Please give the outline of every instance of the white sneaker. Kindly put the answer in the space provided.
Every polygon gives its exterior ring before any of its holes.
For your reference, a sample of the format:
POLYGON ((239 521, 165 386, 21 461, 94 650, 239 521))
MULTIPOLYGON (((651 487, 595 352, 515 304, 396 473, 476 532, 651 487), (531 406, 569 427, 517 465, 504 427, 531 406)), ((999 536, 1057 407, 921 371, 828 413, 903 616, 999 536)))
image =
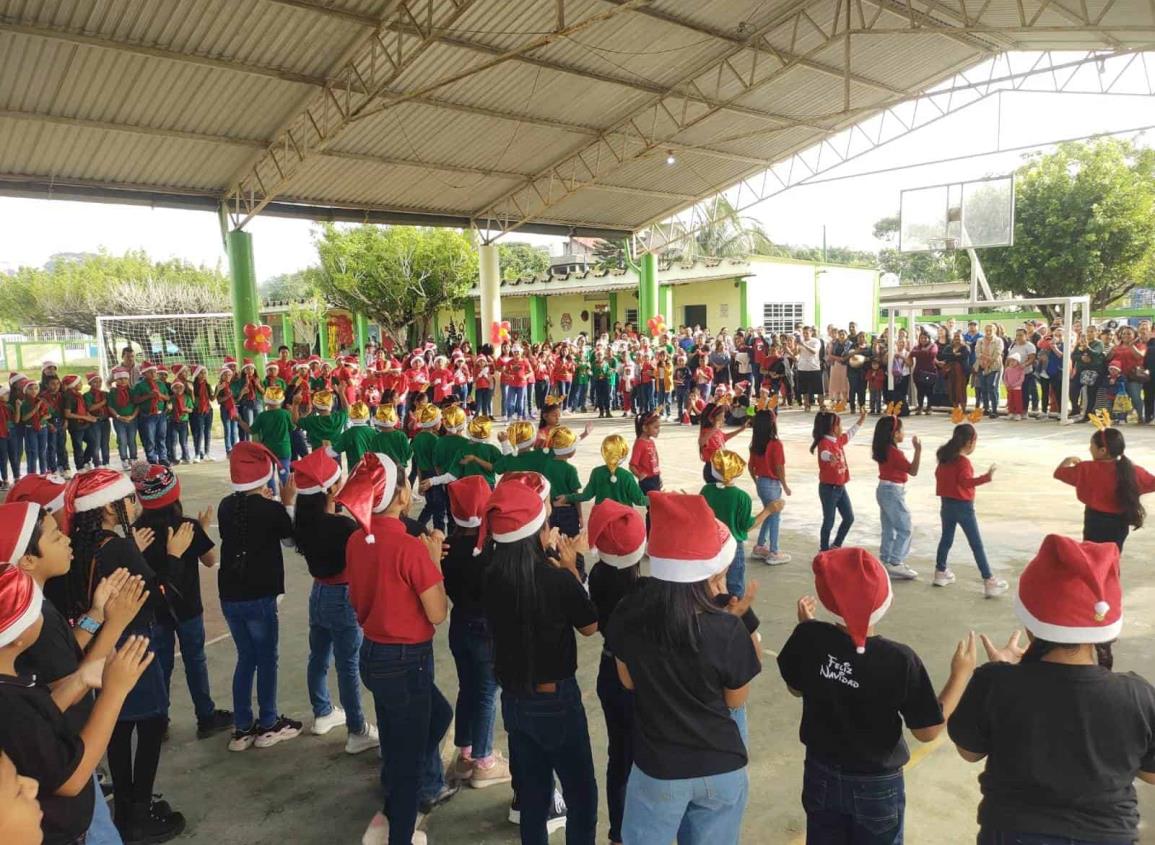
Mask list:
POLYGON ((986 598, 1001 596, 1009 590, 1008 583, 1004 580, 993 576, 984 580, 984 594, 986 598))
POLYGON ((122 467, 122 471, 126 472, 130 472, 132 468, 132 462, 128 461, 122 461, 121 463, 122 467))
POLYGON ((767 560, 770 554, 770 550, 767 546, 759 545, 755 545, 752 550, 751 557, 755 559, 767 560))
POLYGON ((297 737, 300 733, 302 726, 301 722, 289 719, 282 714, 270 729, 264 730, 258 728, 258 734, 254 743, 255 747, 260 749, 269 748, 283 741, 297 737))
POLYGON ((942 571, 936 570, 933 582, 934 586, 944 587, 954 583, 956 579, 954 574, 949 568, 942 571))
POLYGON ((366 722, 362 733, 349 733, 345 746, 345 752, 348 754, 358 754, 370 749, 379 746, 379 739, 377 727, 366 722))
POLYGON ((209 454, 205 454, 203 457, 203 461, 206 462, 213 462, 216 460, 209 454))
POLYGON ((885 566, 891 579, 898 580, 912 580, 918 577, 917 571, 902 563, 897 564, 889 564, 885 566))
POLYGON ((782 552, 771 552, 765 559, 766 563, 771 566, 776 566, 785 564, 791 562, 791 556, 787 553, 782 552))
MULTIPOLYGON (((387 845, 389 838, 389 825, 388 820, 381 812, 377 812, 371 820, 362 837, 361 845, 387 845)), ((415 830, 411 841, 412 845, 427 845, 427 835, 424 831, 415 830)))
POLYGON ((327 716, 315 717, 310 731, 315 735, 325 735, 333 729, 346 723, 346 716, 345 711, 341 707, 334 705, 331 711, 327 716))
POLYGON ((200 463, 202 459, 199 455, 193 457, 191 462, 194 464, 198 464, 200 463))

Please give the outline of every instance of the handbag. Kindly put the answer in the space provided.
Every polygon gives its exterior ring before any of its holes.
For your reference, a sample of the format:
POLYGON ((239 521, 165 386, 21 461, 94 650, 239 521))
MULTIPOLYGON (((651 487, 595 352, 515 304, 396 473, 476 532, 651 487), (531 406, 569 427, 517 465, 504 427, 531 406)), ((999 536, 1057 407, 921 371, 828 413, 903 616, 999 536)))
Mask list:
POLYGON ((1127 379, 1138 383, 1145 384, 1150 382, 1150 371, 1140 366, 1137 366, 1130 371, 1127 375, 1127 379))

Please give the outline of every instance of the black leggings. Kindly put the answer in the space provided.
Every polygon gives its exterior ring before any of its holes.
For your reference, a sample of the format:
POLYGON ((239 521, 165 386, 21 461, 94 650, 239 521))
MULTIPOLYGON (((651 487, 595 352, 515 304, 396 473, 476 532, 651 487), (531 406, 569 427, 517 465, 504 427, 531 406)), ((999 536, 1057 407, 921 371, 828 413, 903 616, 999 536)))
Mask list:
POLYGON ((109 767, 114 787, 114 797, 118 820, 125 819, 124 810, 135 803, 146 803, 151 801, 160 757, 162 740, 168 721, 163 715, 147 719, 134 721, 119 721, 113 730, 107 751, 109 767), (132 746, 133 731, 136 732, 137 745, 134 756, 132 746))
POLYGON ((1130 526, 1121 514, 1107 513, 1085 508, 1084 518, 1083 541, 1092 542, 1115 543, 1121 552, 1130 530, 1130 526))

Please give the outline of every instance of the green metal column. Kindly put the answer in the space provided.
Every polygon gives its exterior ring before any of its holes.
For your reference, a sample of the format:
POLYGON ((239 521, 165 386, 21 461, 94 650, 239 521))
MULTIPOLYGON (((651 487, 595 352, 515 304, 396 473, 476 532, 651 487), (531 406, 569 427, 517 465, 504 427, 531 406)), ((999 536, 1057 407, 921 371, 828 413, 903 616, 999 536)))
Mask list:
POLYGON ((467 339, 476 353, 479 343, 477 335, 476 314, 476 303, 472 297, 465 299, 464 308, 464 335, 467 339))
POLYGON ((264 373, 265 356, 251 353, 244 349, 244 325, 248 323, 260 324, 260 320, 252 246, 252 235, 246 231, 235 229, 226 233, 226 245, 230 268, 236 354, 238 360, 248 357, 254 358, 258 373, 264 373))
POLYGON ((619 317, 618 304, 618 297, 617 293, 608 293, 608 313, 610 329, 612 330, 614 323, 618 321, 619 317))
POLYGON ((294 344, 294 327, 290 314, 286 313, 281 316, 282 332, 282 345, 289 346, 291 356, 294 344))
POLYGON ((368 340, 368 320, 362 313, 355 313, 354 318, 356 337, 356 342, 358 349, 358 355, 361 361, 363 371, 369 364, 365 351, 368 340))
POLYGON ((548 331, 547 326, 548 314, 546 297, 541 295, 531 295, 530 300, 530 332, 531 342, 538 343, 546 341, 548 331))
POLYGON ((656 309, 656 313, 661 315, 664 319, 667 326, 670 326, 675 323, 673 315, 673 286, 669 285, 663 285, 658 287, 658 301, 656 309))
POLYGON ((640 327, 645 327, 650 319, 658 313, 658 294, 657 263, 655 254, 648 252, 641 256, 639 264, 639 297, 638 322, 640 327))
POLYGON ((739 293, 739 327, 748 328, 754 325, 749 313, 748 292, 748 286, 745 278, 738 281, 739 293))
POLYGON ((328 358, 328 314, 325 313, 320 316, 318 324, 318 354, 323 358, 328 358))

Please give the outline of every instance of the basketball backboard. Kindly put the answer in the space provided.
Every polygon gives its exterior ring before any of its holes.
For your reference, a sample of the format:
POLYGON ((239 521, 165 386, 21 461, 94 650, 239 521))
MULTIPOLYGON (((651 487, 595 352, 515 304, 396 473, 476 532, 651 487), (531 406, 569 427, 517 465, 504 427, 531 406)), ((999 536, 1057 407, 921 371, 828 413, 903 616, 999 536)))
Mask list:
POLYGON ((1013 175, 964 182, 908 189, 901 192, 900 209, 899 250, 907 253, 1008 246, 1013 244, 1014 203, 1014 179, 1013 175))

